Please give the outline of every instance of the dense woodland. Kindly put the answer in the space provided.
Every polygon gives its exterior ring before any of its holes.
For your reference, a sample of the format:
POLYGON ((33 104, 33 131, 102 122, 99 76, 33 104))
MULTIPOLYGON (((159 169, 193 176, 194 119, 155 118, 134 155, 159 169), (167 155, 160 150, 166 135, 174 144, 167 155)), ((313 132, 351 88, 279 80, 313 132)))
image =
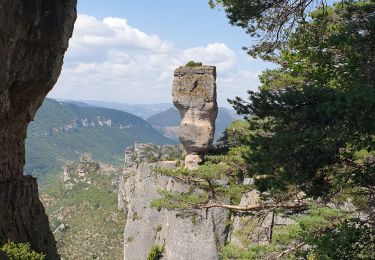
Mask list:
POLYGON ((233 214, 266 214, 271 211, 288 216, 295 223, 274 230, 270 244, 254 244, 242 250, 228 243, 221 251, 223 259, 375 259, 375 171, 374 167, 375 157, 375 1, 337 1, 333 4, 322 1, 301 0, 295 1, 262 1, 218 0, 210 1, 211 7, 224 9, 231 24, 244 28, 252 40, 257 39, 255 44, 245 48, 250 55, 278 64, 277 68, 265 71, 260 75, 261 84, 258 92, 249 91, 247 101, 240 98, 229 101, 238 113, 246 117, 246 121, 237 121, 227 130, 219 145, 205 158, 205 162, 196 170, 179 169, 175 170, 158 170, 159 174, 169 175, 190 184, 190 191, 183 193, 160 191, 162 198, 154 201, 151 206, 186 211, 219 207, 230 209, 233 214), (247 206, 239 205, 241 196, 256 188, 260 193, 260 201, 255 205, 247 206), (244 182, 248 177, 252 181, 244 182))

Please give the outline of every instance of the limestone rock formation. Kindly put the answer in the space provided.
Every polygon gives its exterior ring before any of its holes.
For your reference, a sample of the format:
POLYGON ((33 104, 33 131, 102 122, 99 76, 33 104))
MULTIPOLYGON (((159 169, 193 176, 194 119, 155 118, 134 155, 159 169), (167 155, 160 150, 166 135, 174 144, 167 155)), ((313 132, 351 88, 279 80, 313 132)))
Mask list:
POLYGON ((186 66, 175 69, 172 93, 174 106, 179 110, 181 118, 181 123, 179 129, 179 138, 186 150, 187 154, 185 161, 186 168, 196 168, 201 161, 203 156, 207 151, 213 140, 215 129, 215 121, 217 116, 218 110, 216 99, 216 68, 213 66, 186 66))
MULTIPOLYGON (((153 167, 174 168, 176 161, 161 161, 153 163, 148 163, 146 153, 150 152, 150 145, 137 143, 135 145, 127 148, 125 154, 125 162, 123 174, 119 181, 119 209, 124 211, 127 216, 127 221, 124 233, 124 260, 146 259, 153 245, 165 245, 165 252, 162 259, 184 259, 210 259, 214 260, 219 259, 219 253, 222 245, 229 243, 239 248, 245 249, 252 244, 268 244, 271 240, 274 227, 289 225, 295 223, 287 214, 271 212, 265 214, 254 212, 234 214, 229 214, 228 210, 219 208, 206 210, 196 210, 192 213, 183 213, 171 210, 150 208, 150 202, 160 196, 157 190, 164 189, 185 193, 189 186, 167 176, 159 175, 153 172, 153 167)), ((256 190, 243 194, 239 206, 258 205, 260 198, 260 193, 256 190)), ((244 178, 243 185, 249 185, 254 181, 249 178, 244 178)))
POLYGON ((54 1, 36 0, 14 0, 10 1, 0 1, 0 148, 0 244, 9 239, 16 242, 30 242, 33 249, 47 254, 48 259, 57 259, 55 243, 49 228, 48 220, 38 196, 38 192, 36 180, 27 176, 23 176, 23 169, 25 157, 25 149, 24 145, 27 125, 33 118, 38 108, 47 94, 54 85, 61 71, 64 53, 67 49, 69 39, 72 34, 74 22, 76 18, 76 0, 58 0, 54 1))
POLYGON ((214 260, 219 259, 219 249, 224 243, 227 237, 226 222, 228 214, 228 210, 222 209, 198 210, 193 213, 195 214, 182 215, 177 211, 172 211, 164 209, 159 210, 150 207, 150 202, 160 196, 158 192, 159 189, 166 189, 176 191, 187 191, 188 186, 180 183, 168 177, 159 175, 153 172, 152 167, 175 168, 176 161, 164 161, 153 163, 147 163, 143 155, 142 149, 147 149, 147 146, 143 146, 140 151, 141 145, 137 144, 138 149, 127 149, 126 153, 124 174, 119 186, 120 191, 119 195, 121 200, 119 207, 124 209, 127 216, 127 221, 124 233, 124 259, 129 260, 146 259, 153 245, 165 245, 165 252, 162 259, 171 260, 190 260, 201 259, 214 260))

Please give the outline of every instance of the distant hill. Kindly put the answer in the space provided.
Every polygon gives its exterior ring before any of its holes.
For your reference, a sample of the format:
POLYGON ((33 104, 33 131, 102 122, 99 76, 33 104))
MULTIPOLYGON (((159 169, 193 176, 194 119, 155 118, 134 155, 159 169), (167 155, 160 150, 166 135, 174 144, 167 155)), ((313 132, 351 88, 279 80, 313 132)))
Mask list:
POLYGON ((124 149, 136 141, 145 142, 151 142, 159 145, 176 143, 158 132, 148 123, 142 119, 134 115, 124 112, 116 110, 96 107, 78 106, 75 104, 60 102, 50 99, 46 99, 41 107, 35 117, 35 121, 30 124, 28 130, 28 136, 26 142, 26 163, 24 171, 28 174, 38 175, 50 170, 61 166, 64 160, 78 160, 82 153, 88 153, 93 154, 93 159, 116 165, 121 165, 123 158, 124 149))
MULTIPOLYGON (((157 114, 153 115, 145 120, 152 125, 156 129, 167 137, 174 140, 178 140, 178 134, 177 136, 178 127, 180 123, 180 115, 176 108, 171 108, 167 110, 157 114)), ((225 129, 234 121, 239 119, 233 116, 233 112, 228 109, 224 108, 219 108, 218 115, 216 120, 215 139, 216 141, 220 137, 225 129)))
POLYGON ((166 110, 172 106, 172 104, 168 103, 145 104, 131 104, 116 102, 112 102, 92 100, 82 100, 78 101, 72 100, 65 100, 61 99, 60 101, 67 103, 71 103, 75 104, 79 106, 89 106, 105 108, 113 109, 122 111, 133 114, 142 118, 145 119, 155 114, 166 110))

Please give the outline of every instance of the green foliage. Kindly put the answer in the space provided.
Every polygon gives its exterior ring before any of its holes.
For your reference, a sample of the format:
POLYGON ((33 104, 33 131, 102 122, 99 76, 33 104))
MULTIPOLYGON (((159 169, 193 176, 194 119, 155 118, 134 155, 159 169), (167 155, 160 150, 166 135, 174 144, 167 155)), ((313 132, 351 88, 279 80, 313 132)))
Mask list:
POLYGON ((150 163, 152 163, 160 161, 172 161, 179 160, 182 156, 184 150, 183 149, 182 145, 169 145, 159 146, 149 143, 143 150, 143 156, 148 159, 146 160, 150 163))
POLYGON ((375 124, 375 18, 373 14, 375 5, 374 1, 359 1, 343 2, 332 7, 321 7, 312 12, 308 18, 303 15, 310 1, 283 1, 275 2, 222 0, 210 2, 222 5, 233 23, 248 29, 248 33, 268 32, 284 28, 282 23, 297 16, 298 23, 289 30, 285 39, 266 38, 262 45, 255 46, 253 54, 259 54, 276 62, 280 66, 273 70, 267 70, 261 76, 260 92, 249 92, 249 102, 239 98, 231 101, 238 113, 246 116, 246 121, 235 122, 226 132, 217 149, 206 156, 203 164, 196 170, 177 169, 173 170, 157 169, 160 174, 167 175, 190 185, 189 190, 184 193, 160 190, 161 198, 152 202, 153 207, 186 211, 205 208, 222 207, 241 212, 241 217, 248 216, 262 217, 270 213, 292 220, 290 225, 273 227, 269 245, 260 245, 249 239, 258 223, 250 219, 235 236, 248 248, 241 249, 229 244, 223 248, 221 255, 222 259, 276 259, 284 257, 294 259, 374 259, 374 215, 364 216, 364 212, 372 210, 375 182, 374 156, 375 140, 374 134, 375 124), (243 194, 255 188, 260 192, 258 207, 250 210, 238 205, 243 194), (276 22, 277 10, 292 12, 276 22), (304 208, 289 208, 284 205, 304 203, 304 208), (302 4, 301 8, 294 9, 293 4, 302 4), (244 177, 250 177, 252 181, 244 182, 244 177), (273 51, 272 56, 266 51, 273 51))
POLYGON ((296 223, 285 226, 276 226, 273 230, 272 239, 269 244, 261 245, 254 243, 250 243, 246 249, 242 249, 230 244, 222 248, 221 255, 223 259, 274 259, 289 250, 289 259, 373 259, 374 255, 374 232, 369 229, 363 222, 344 211, 327 207, 312 207, 309 211, 302 215, 293 218, 296 223), (308 250, 305 246, 308 245, 308 250))
POLYGON ((0 249, 6 253, 10 260, 41 260, 45 259, 45 256, 30 249, 30 244, 28 243, 16 243, 9 241, 7 244, 3 245, 0 249))
POLYGON ((185 211, 190 211, 194 209, 203 207, 211 203, 225 204, 229 197, 234 202, 239 203, 239 198, 245 193, 253 189, 253 186, 249 184, 245 185, 238 182, 243 176, 246 169, 245 162, 240 156, 240 149, 235 148, 230 150, 226 155, 217 155, 206 156, 206 162, 197 169, 193 170, 189 170, 185 168, 178 168, 173 170, 160 168, 155 170, 157 173, 175 178, 190 185, 189 191, 185 192, 177 192, 165 190, 159 190, 161 198, 152 201, 151 206, 159 209, 164 208, 185 211))
POLYGON ((311 21, 299 27, 296 34, 291 36, 289 45, 281 51, 278 61, 282 68, 264 73, 264 78, 272 74, 284 76, 278 79, 288 79, 282 85, 279 80, 263 81, 260 93, 250 92, 249 103, 239 99, 231 101, 239 113, 252 116, 249 121, 251 128, 257 132, 247 141, 251 151, 247 156, 253 174, 265 176, 255 182, 261 190, 288 190, 290 185, 298 186, 309 195, 331 197, 344 189, 356 186, 363 187, 375 185, 375 174, 372 164, 368 161, 373 155, 374 148, 375 110, 375 95, 373 67, 375 60, 374 56, 367 53, 374 53, 375 40, 373 36, 375 20, 370 14, 375 8, 374 4, 364 1, 351 5, 338 5, 334 8, 317 10, 312 14, 311 21), (369 151, 367 158, 357 159, 360 151, 364 156, 364 151, 369 151), (296 81, 288 80, 294 77, 296 81))
MULTIPOLYGON (((243 47, 251 56, 259 56, 263 58, 272 60, 274 55, 287 41, 291 33, 295 31, 297 26, 307 22, 306 13, 316 7, 326 8, 327 4, 326 1, 311 1, 307 0, 295 1, 282 0, 278 1, 268 1, 250 0, 246 1, 240 0, 209 0, 209 3, 212 8, 221 6, 226 13, 230 24, 243 28, 253 39, 257 39, 258 43, 248 48, 243 47)), ((339 2, 348 3, 353 1, 345 0, 339 2)))
POLYGON ((152 157, 148 158, 148 162, 150 163, 154 163, 160 160, 156 157, 154 156, 150 156, 152 157))
POLYGON ((79 178, 77 167, 85 163, 72 163, 71 167, 76 167, 71 176, 72 180, 69 182, 63 182, 56 175, 62 173, 49 173, 47 176, 48 180, 39 185, 41 198, 46 209, 46 212, 49 217, 51 229, 54 233, 59 254, 66 259, 86 259, 96 257, 102 259, 120 259, 123 255, 123 228, 125 224, 125 217, 124 213, 118 210, 118 199, 117 188, 113 186, 112 181, 119 172, 113 171, 105 171, 105 172, 88 167, 93 171, 88 172, 85 177, 79 178))
POLYGON ((202 66, 202 62, 189 61, 185 66, 192 67, 197 67, 202 66))
POLYGON ((218 140, 220 145, 223 145, 227 147, 235 147, 240 146, 247 138, 249 134, 250 136, 249 129, 250 131, 250 126, 248 122, 244 120, 236 120, 225 130, 223 136, 218 140))
POLYGON ((185 193, 175 192, 164 190, 160 190, 159 192, 162 197, 163 198, 153 200, 151 203, 151 207, 160 208, 166 208, 172 210, 174 209, 185 210, 191 209, 195 205, 203 205, 208 202, 208 197, 205 193, 199 194, 195 194, 191 192, 185 193))
POLYGON ((153 247, 151 249, 147 258, 147 260, 158 260, 162 259, 165 250, 165 246, 163 245, 153 245, 153 247))
POLYGON ((235 246, 231 244, 228 244, 221 249, 220 254, 221 259, 227 260, 240 259, 255 260, 262 259, 266 259, 266 257, 269 253, 274 252, 276 248, 272 246, 266 245, 254 245, 251 247, 245 250, 235 246))
POLYGON ((375 184, 374 154, 375 104, 374 52, 375 40, 375 18, 373 14, 375 4, 370 1, 357 1, 350 4, 342 4, 315 10, 311 15, 308 21, 298 26, 295 33, 290 34, 288 42, 272 57, 281 67, 264 72, 261 78, 260 92, 249 92, 249 103, 239 98, 231 101, 237 111, 248 118, 250 133, 241 143, 249 148, 244 156, 249 166, 249 174, 254 178, 256 187, 278 201, 284 201, 300 190, 306 198, 319 198, 320 202, 303 214, 295 218, 295 224, 274 229, 271 244, 278 254, 285 250, 291 256, 313 259, 373 259, 374 231, 371 216, 367 219, 360 219, 349 213, 344 207, 349 201, 357 215, 370 207, 375 184))

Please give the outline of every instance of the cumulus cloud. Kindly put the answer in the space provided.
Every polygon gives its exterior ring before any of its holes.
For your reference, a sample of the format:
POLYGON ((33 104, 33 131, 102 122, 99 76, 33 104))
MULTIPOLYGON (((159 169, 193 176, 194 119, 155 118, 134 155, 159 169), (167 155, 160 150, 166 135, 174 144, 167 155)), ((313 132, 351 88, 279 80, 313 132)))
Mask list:
POLYGON ((113 101, 128 103, 150 103, 171 102, 171 87, 174 69, 190 60, 199 61, 216 66, 218 73, 218 96, 220 105, 225 105, 227 97, 232 97, 245 94, 247 89, 255 89, 258 83, 257 76, 259 69, 246 67, 247 61, 244 53, 236 53, 223 43, 214 42, 206 45, 185 49, 178 48, 170 42, 160 39, 158 35, 146 33, 129 25, 126 19, 110 17, 100 20, 95 17, 86 15, 79 15, 75 26, 75 30, 66 56, 62 73, 57 85, 49 95, 53 97, 76 99, 87 99, 113 101))

